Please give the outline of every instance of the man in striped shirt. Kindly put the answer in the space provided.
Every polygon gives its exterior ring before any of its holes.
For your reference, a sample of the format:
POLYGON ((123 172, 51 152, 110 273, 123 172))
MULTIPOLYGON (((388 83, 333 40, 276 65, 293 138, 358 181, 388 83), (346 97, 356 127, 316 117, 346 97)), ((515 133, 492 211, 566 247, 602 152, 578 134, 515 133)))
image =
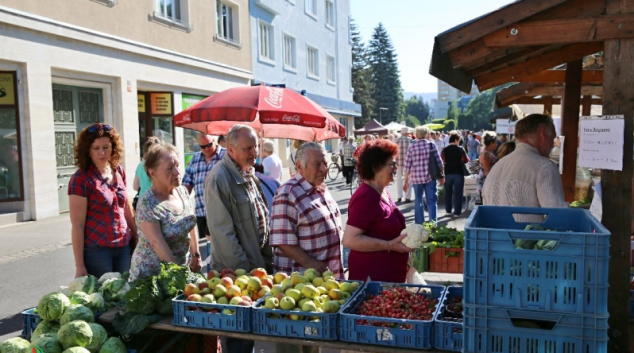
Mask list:
MULTIPOLYGON (((399 148, 399 153, 397 157, 397 173, 396 178, 398 198, 397 202, 401 202, 404 193, 403 188, 404 168, 403 168, 407 154, 408 149, 412 141, 409 130, 406 126, 401 129, 401 136, 396 139, 395 142, 399 148)), ((407 203, 411 202, 411 188, 408 188, 405 194, 405 202, 407 203)))

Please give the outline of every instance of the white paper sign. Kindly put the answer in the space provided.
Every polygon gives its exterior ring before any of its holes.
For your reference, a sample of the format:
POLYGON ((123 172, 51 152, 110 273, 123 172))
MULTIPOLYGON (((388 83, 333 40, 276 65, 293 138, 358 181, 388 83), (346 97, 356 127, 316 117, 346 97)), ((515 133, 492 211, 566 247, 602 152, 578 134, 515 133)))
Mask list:
POLYGON ((618 115, 616 116, 584 116, 580 117, 579 127, 580 131, 579 156, 579 166, 621 171, 623 166, 624 128, 624 115, 618 115))
POLYGON ((515 132, 515 125, 518 121, 510 121, 510 119, 496 119, 496 133, 501 134, 514 134, 515 132))

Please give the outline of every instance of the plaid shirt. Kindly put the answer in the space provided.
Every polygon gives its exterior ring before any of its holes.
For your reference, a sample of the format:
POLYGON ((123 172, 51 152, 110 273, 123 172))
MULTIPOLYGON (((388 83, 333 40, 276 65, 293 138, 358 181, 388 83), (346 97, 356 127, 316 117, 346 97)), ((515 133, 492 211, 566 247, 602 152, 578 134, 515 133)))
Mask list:
POLYGON ((256 221, 258 225, 258 234, 261 246, 262 248, 268 241, 268 237, 270 232, 269 225, 269 213, 263 190, 254 180, 254 168, 249 168, 246 170, 241 170, 241 167, 234 161, 236 168, 240 171, 242 176, 246 180, 245 187, 250 199, 254 201, 256 221))
POLYGON ((212 157, 208 164, 204 156, 201 151, 195 154, 185 172, 182 183, 185 186, 194 187, 196 204, 195 211, 197 217, 206 217, 206 214, 204 202, 204 180, 208 172, 220 161, 221 161, 227 149, 225 149, 218 145, 216 147, 216 152, 212 157))
POLYGON ((409 147, 412 142, 412 138, 411 138, 407 136, 399 136, 395 141, 399 148, 399 153, 397 157, 397 166, 401 167, 404 165, 408 150, 409 147))
POLYGON ((87 209, 84 230, 84 246, 112 247, 123 247, 129 244, 131 238, 125 216, 125 210, 127 194, 126 189, 126 176, 122 167, 118 166, 114 172, 114 180, 113 185, 108 184, 96 167, 92 165, 86 170, 77 170, 71 178, 68 187, 68 195, 77 195, 87 199, 87 209))
POLYGON ((434 152, 440 170, 444 170, 443 163, 435 143, 424 139, 413 141, 409 146, 404 166, 404 171, 410 174, 409 180, 409 184, 424 184, 430 182, 432 179, 429 173, 429 165, 430 151, 434 152))
POLYGON ((351 143, 347 143, 343 148, 343 166, 353 166, 354 164, 351 160, 353 157, 356 147, 355 145, 351 143))
POLYGON ((343 274, 340 245, 340 240, 343 234, 341 219, 341 214, 336 202, 328 191, 325 184, 317 188, 313 187, 305 178, 298 174, 280 187, 274 199, 272 210, 270 244, 274 249, 274 270, 288 272, 306 270, 301 265, 285 255, 276 245, 298 245, 311 257, 319 261, 325 262, 337 278, 344 279, 343 274))

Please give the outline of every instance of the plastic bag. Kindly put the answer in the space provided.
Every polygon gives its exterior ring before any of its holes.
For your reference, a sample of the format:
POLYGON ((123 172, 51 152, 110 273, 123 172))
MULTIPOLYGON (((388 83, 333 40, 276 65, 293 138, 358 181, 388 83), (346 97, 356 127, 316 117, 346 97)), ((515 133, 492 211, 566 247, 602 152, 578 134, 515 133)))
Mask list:
POLYGON ((412 259, 411 256, 408 262, 408 267, 409 269, 406 278, 406 283, 410 284, 425 285, 427 284, 422 275, 416 271, 416 270, 412 264, 412 259))

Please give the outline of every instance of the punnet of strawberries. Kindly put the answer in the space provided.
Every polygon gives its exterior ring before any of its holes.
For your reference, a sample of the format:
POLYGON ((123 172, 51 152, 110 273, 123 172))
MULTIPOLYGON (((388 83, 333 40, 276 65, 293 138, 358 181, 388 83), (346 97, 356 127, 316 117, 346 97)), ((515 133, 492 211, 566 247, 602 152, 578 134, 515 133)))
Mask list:
MULTIPOLYGON (((438 304, 438 299, 433 298, 429 298, 423 295, 409 291, 402 287, 395 287, 397 288, 387 289, 376 295, 368 295, 356 310, 357 314, 365 316, 398 319, 431 321, 438 304)), ((413 325, 375 320, 365 320, 361 319, 355 321, 359 325, 387 327, 405 329, 413 329, 413 325)))

